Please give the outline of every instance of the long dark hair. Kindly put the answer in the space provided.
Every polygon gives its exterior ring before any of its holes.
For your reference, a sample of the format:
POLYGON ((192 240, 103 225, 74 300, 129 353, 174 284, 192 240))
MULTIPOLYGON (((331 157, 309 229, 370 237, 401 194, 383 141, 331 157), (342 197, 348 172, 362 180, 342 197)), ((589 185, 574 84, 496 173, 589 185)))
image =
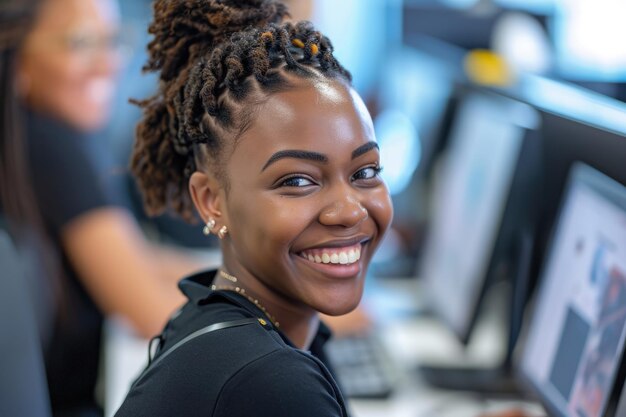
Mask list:
POLYGON ((19 59, 20 49, 37 16, 40 0, 0 0, 0 211, 6 219, 7 226, 15 242, 33 253, 41 269, 45 271, 46 277, 52 280, 51 287, 58 305, 62 305, 63 295, 60 277, 61 271, 57 255, 54 250, 44 224, 31 182, 27 153, 25 133, 25 113, 19 99, 17 80, 17 67, 19 59))
POLYGON ((9 226, 16 232, 21 228, 41 225, 40 217, 37 209, 33 190, 30 184, 23 134, 24 123, 23 116, 17 97, 16 67, 18 59, 19 49, 28 31, 35 19, 36 7, 35 0, 23 1, 0 0, 0 184, 0 206, 10 221, 9 226))

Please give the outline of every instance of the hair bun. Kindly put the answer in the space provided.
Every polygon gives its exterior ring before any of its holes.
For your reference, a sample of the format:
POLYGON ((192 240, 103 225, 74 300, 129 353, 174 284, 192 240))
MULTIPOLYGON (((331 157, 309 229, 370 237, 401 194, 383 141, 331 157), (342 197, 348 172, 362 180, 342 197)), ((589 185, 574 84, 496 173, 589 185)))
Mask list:
POLYGON ((153 71, 161 70, 161 79, 168 80, 176 76, 189 61, 208 52, 218 44, 228 39, 235 33, 250 27, 263 27, 271 23, 280 23, 288 14, 287 6, 275 0, 157 0, 154 5, 154 20, 148 30, 155 37, 148 46, 150 57, 145 69, 153 71))

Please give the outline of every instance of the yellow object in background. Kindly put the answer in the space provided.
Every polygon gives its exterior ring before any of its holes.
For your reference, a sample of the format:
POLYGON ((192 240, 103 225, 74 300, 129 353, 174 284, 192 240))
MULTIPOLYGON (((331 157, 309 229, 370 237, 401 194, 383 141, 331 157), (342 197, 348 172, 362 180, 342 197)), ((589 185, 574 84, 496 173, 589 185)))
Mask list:
POLYGON ((468 52, 465 58, 464 63, 465 72, 470 80, 476 83, 486 85, 503 86, 511 84, 513 80, 512 74, 505 60, 499 55, 491 51, 482 49, 478 49, 468 52))

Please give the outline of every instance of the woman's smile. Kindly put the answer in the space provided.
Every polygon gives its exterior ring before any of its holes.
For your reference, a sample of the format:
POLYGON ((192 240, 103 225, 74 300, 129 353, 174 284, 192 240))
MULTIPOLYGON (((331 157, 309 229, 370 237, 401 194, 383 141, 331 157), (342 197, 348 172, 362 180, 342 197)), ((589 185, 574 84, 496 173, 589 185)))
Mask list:
POLYGON ((361 251, 361 244, 358 244, 347 247, 337 248, 329 248, 313 249, 300 252, 300 256, 312 262, 327 264, 342 264, 340 265, 352 264, 356 262, 360 259, 361 251))
POLYGON ((352 278, 358 276, 362 268, 360 260, 362 251, 366 242, 348 245, 332 247, 321 247, 304 250, 298 253, 300 259, 306 266, 324 274, 336 278, 352 278))

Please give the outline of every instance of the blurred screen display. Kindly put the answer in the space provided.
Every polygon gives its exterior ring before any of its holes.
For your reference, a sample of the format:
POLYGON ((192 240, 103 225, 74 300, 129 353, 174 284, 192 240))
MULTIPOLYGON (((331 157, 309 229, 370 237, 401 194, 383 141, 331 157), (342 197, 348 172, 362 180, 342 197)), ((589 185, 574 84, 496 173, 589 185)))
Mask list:
MULTIPOLYGON (((562 416, 600 417, 606 405, 624 344, 626 317, 626 210, 583 181, 574 180, 567 194, 555 233, 551 251, 544 270, 542 287, 538 296, 536 310, 529 328, 528 338, 522 358, 522 370, 562 416)), ((591 168, 579 166, 578 177, 591 171, 593 175, 618 187, 626 202, 626 189, 591 168)))
POLYGON ((451 131, 450 147, 442 164, 433 195, 432 219, 419 274, 424 280, 433 309, 460 335, 468 331, 489 264, 521 148, 525 129, 516 122, 521 104, 499 97, 476 94, 465 97, 451 131))

